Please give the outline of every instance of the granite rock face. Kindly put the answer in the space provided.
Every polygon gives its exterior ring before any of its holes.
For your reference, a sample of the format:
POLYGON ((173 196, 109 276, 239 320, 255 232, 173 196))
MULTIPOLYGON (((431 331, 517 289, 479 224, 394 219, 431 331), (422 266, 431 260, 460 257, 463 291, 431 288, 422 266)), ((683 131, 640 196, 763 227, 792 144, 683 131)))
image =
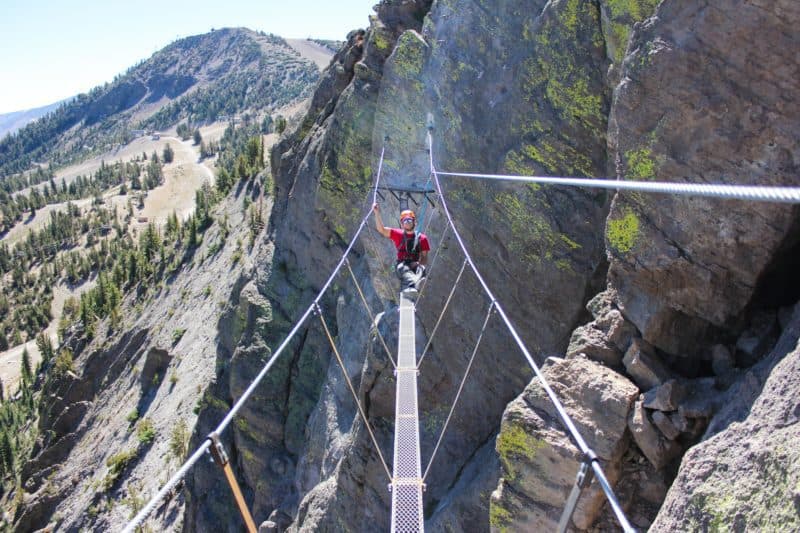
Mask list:
MULTIPOLYGON (((256 267, 252 284, 242 288, 229 319, 248 317, 227 345, 232 357, 209 392, 215 397, 234 399, 326 280, 367 209, 379 155, 383 152, 382 185, 430 184, 425 122, 433 118, 433 156, 438 169, 526 174, 617 176, 622 179, 775 184, 797 184, 798 127, 796 35, 790 28, 800 20, 797 7, 785 0, 769 5, 747 2, 519 0, 511 2, 383 0, 366 31, 353 32, 322 78, 305 117, 271 152, 276 201, 269 228, 270 255, 256 267)), ((683 454, 709 428, 724 430, 722 392, 753 382, 744 369, 769 351, 780 314, 757 320, 758 311, 777 308, 800 296, 796 286, 783 292, 799 235, 797 210, 786 206, 638 194, 616 194, 447 178, 442 181, 448 206, 477 266, 539 364, 552 354, 543 373, 599 459, 636 527, 650 527, 683 454)), ((255 406, 246 410, 228 440, 257 521, 277 530, 365 530, 389 524, 390 495, 379 454, 391 461, 394 382, 376 332, 396 347, 396 288, 390 247, 369 228, 350 256, 355 278, 376 318, 372 324, 347 273, 320 304, 378 445, 372 442, 331 349, 316 323, 278 366, 255 406)), ((554 529, 581 461, 542 388, 497 318, 491 315, 482 343, 426 482, 426 525, 429 530, 554 529)), ((430 457, 490 306, 473 275, 466 271, 419 377, 422 463, 430 457)), ((442 233, 445 222, 440 208, 427 211, 425 229, 439 254, 417 308, 418 347, 425 345, 463 262, 456 241, 442 233)), ((190 487, 187 528, 237 523, 229 505, 213 506, 209 467, 201 467, 190 487)), ((580 530, 619 528, 596 483, 583 491, 571 526, 580 530)), ((221 413, 210 404, 198 425, 197 436, 221 413)), ((383 203, 384 221, 392 226, 396 203, 383 203)))
MULTIPOLYGON (((647 20, 634 33, 622 69, 622 79, 615 91, 609 126, 609 144, 614 153, 616 173, 619 179, 766 185, 798 185, 800 102, 790 95, 798 90, 798 35, 793 29, 800 15, 800 6, 790 0, 765 4, 725 0, 705 2, 663 1, 654 17, 647 20)), ((797 208, 773 204, 663 195, 618 194, 605 227, 611 262, 609 277, 625 317, 637 326, 643 338, 659 349, 678 356, 695 356, 705 339, 723 329, 741 327, 742 316, 758 289, 768 282, 772 262, 796 243, 797 208)))
MULTIPOLYGON (((256 285, 272 304, 272 335, 278 336, 283 320, 290 320, 321 285, 365 210, 364 200, 386 135, 385 183, 405 183, 427 177, 427 156, 423 150, 425 114, 432 110, 443 164, 472 164, 479 168, 575 170, 570 158, 558 155, 576 143, 590 145, 579 163, 583 172, 602 174, 605 169, 605 120, 611 95, 604 78, 605 56, 600 41, 600 14, 594 6, 525 1, 500 7, 489 3, 451 2, 381 2, 368 32, 354 32, 322 80, 304 121, 273 150, 272 158, 277 197, 270 228, 275 241, 275 257, 256 274, 256 285), (527 35, 525 42, 493 38, 490 46, 467 35, 489 35, 510 23, 514 32, 527 35), (574 81, 587 98, 577 109, 559 91, 574 81), (568 73, 556 72, 548 61, 536 59, 544 53, 575 62, 568 73), (514 118, 511 129, 496 120, 497 112, 514 118), (558 47, 566 42, 576 54, 575 59, 558 47), (458 129, 449 119, 462 116, 458 129), (526 143, 519 137, 522 130, 529 131, 526 143), (525 73, 511 70, 522 62, 525 73), (545 108, 531 105, 542 97, 545 108), (519 74, 531 83, 515 83, 519 74), (563 20, 576 20, 564 31, 563 20), (534 119, 540 132, 529 130, 534 119)), ((489 281, 517 324, 542 323, 535 331, 521 330, 528 344, 549 352, 560 352, 583 309, 584 294, 596 292, 605 269, 602 235, 585 231, 601 225, 608 208, 604 194, 529 189, 519 198, 507 187, 468 186, 465 196, 453 200, 452 210, 463 220, 487 194, 499 200, 487 210, 493 232, 467 230, 489 281), (511 246, 493 235, 509 231, 515 236, 511 246), (504 269, 495 270, 495 257, 506 258, 504 269), (521 304, 535 298, 543 302, 536 308, 521 304), (551 278, 551 284, 531 284, 529 280, 551 278)), ((278 432, 262 447, 258 461, 242 461, 243 471, 269 461, 270 454, 282 450, 292 461, 295 491, 281 502, 262 496, 282 492, 266 486, 252 493, 258 520, 292 517, 291 528, 328 528, 388 522, 387 481, 336 367, 331 362, 306 423, 303 443, 292 447, 278 432)), ((523 389, 530 371, 497 320, 491 320, 481 349, 431 470, 426 496, 439 524, 467 524, 467 516, 488 516, 488 495, 496 484, 497 474, 480 470, 506 404, 523 389)), ((421 415, 422 457, 432 452, 489 305, 477 298, 477 281, 465 274, 444 326, 465 331, 465 335, 438 335, 420 376, 420 397, 427 399, 421 415)), ((372 362, 369 321, 351 318, 364 315, 352 286, 343 283, 338 302, 325 304, 353 379, 360 384, 369 419, 386 457, 391 449, 393 386, 372 362)), ((380 323, 394 319, 396 282, 386 268, 393 261, 384 244, 368 233, 356 246, 352 266, 372 308, 386 313, 380 323)), ((442 252, 423 301, 418 306, 421 348, 444 302, 462 261, 452 240, 441 242, 442 212, 434 210, 429 214, 429 235, 442 252)), ((256 345, 246 339, 231 349, 243 354, 256 345)), ((278 406, 292 406, 284 393, 275 397, 278 406)), ((384 220, 391 223, 393 205, 387 204, 384 220)), ((386 338, 389 346, 397 344, 389 327, 386 338)), ((282 417, 270 415, 260 411, 280 427, 282 417)), ((240 439, 235 428, 233 445, 238 452, 240 439)))

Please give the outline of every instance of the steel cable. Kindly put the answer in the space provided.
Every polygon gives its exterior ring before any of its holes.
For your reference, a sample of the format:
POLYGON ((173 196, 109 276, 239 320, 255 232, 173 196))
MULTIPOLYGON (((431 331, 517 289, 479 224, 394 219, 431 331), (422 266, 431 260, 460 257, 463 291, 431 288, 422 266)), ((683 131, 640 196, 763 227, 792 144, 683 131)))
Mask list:
POLYGON ((392 481, 392 476, 388 467, 385 461, 379 445, 375 437, 365 413, 363 409, 347 372, 346 368, 337 348, 334 340, 332 337, 319 305, 315 308, 319 316, 326 335, 333 350, 338 363, 359 411, 377 452, 388 479, 392 481))
MULTIPOLYGON (((582 454, 586 455, 590 449, 576 427, 555 393, 552 389, 507 316, 475 265, 453 221, 452 216, 448 209, 436 168, 434 164, 432 135, 429 129, 427 137, 429 148, 430 167, 443 210, 466 259, 487 295, 494 302, 497 310, 510 333, 536 375, 540 380, 542 386, 556 410, 562 423, 572 437, 582 454)), ((592 461, 592 468, 618 520, 625 531, 634 531, 623 511, 602 469, 597 461, 592 461)))
POLYGON ((456 395, 452 403, 449 413, 443 426, 436 444, 428 464, 422 477, 423 482, 425 481, 441 443, 463 389, 463 387, 469 374, 477 352, 480 345, 496 302, 492 301, 489 307, 481 330, 478 337, 464 374, 461 381, 456 395))
POLYGON ((633 181, 563 177, 523 176, 437 171, 437 175, 505 181, 516 181, 534 183, 583 187, 656 193, 710 197, 757 201, 787 203, 800 203, 800 187, 760 186, 715 184, 633 181))

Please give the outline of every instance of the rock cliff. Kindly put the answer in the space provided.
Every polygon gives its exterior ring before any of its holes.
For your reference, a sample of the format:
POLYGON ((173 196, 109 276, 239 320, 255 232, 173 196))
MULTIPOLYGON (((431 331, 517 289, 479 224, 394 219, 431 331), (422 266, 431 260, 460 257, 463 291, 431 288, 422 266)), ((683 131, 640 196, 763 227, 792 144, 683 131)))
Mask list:
MULTIPOLYGON (((581 0, 382 0, 367 30, 353 31, 322 77, 304 117, 271 151, 274 203, 266 236, 256 242, 247 267, 224 279, 228 301, 216 328, 215 348, 196 361, 204 389, 189 447, 198 446, 248 384, 324 283, 367 209, 379 153, 385 147, 383 183, 423 185, 429 178, 424 126, 429 112, 435 121, 433 152, 439 169, 498 173, 603 176, 629 180, 800 185, 799 37, 800 9, 795 1, 581 0)), ((791 443, 798 431, 797 382, 800 213, 792 206, 446 179, 443 191, 471 255, 606 472, 633 526, 654 529, 797 529, 800 461, 791 443)), ((307 323, 223 437, 247 501, 263 530, 363 531, 388 528, 390 501, 386 475, 317 316, 307 323)), ((555 529, 581 459, 524 359, 498 319, 492 318, 426 483, 425 516, 428 531, 522 531, 555 529)), ((397 342, 397 299, 390 246, 371 227, 355 246, 349 265, 320 305, 384 458, 391 461, 394 408, 393 372, 376 332, 393 348, 397 342), (369 318, 353 280, 357 282, 376 318, 369 318)), ((419 378, 422 466, 431 456, 489 307, 474 276, 466 272, 435 337, 429 337, 464 261, 439 209, 430 209, 424 227, 439 255, 418 305, 417 346, 432 342, 419 378)), ((241 530, 241 522, 217 466, 201 461, 187 476, 182 496, 172 499, 156 520, 188 531, 241 530)), ((576 531, 620 529, 596 483, 583 491, 570 527, 576 531)), ((147 370, 173 365, 172 351, 136 348, 153 331, 142 328, 108 349, 147 370)), ((67 444, 82 438, 68 421, 94 406, 75 402, 57 412, 67 444)), ((131 383, 146 408, 163 395, 151 382, 131 383)), ((137 403, 113 383, 117 412, 137 403)), ((36 492, 43 514, 53 500, 44 487, 36 492)), ((76 398, 87 401, 104 388, 93 385, 76 398)), ((383 207, 387 224, 397 207, 390 200, 383 207)), ((75 478, 58 473, 59 487, 75 478)))
MULTIPOLYGON (((450 2, 383 1, 367 30, 352 33, 321 81, 305 119, 272 150, 276 200, 271 226, 276 251, 270 263, 258 266, 254 287, 272 303, 274 339, 308 303, 329 272, 366 209, 378 155, 385 146, 384 183, 423 185, 429 178, 424 126, 428 112, 434 116, 434 155, 440 169, 508 173, 603 176, 644 180, 797 185, 796 37, 788 28, 799 16, 788 1, 768 6, 737 2, 572 1, 450 2)), ((798 235, 796 208, 761 204, 490 183, 446 180, 445 195, 475 260, 601 461, 635 527, 649 527, 670 489, 668 504, 655 524, 666 529, 685 520, 674 512, 691 486, 692 460, 708 426, 728 426, 717 414, 725 391, 748 379, 748 368, 767 354, 780 331, 777 311, 798 300, 798 287, 791 279, 798 235)), ((481 349, 430 472, 425 497, 427 527, 431 530, 519 530, 555 527, 581 458, 499 321, 491 320, 481 349)), ((366 530, 389 522, 389 496, 381 463, 318 326, 312 326, 247 422, 265 425, 257 443, 234 427, 233 438, 257 519, 281 530, 366 530)), ((323 307, 384 457, 392 457, 392 372, 350 279, 344 277, 323 307)), ((419 380, 422 463, 430 457, 488 306, 475 280, 467 274, 447 313, 447 333, 436 336, 419 380)), ((396 311, 390 253, 374 232, 358 242, 352 262, 356 278, 378 318, 377 328, 394 346, 396 311)), ((463 260, 436 209, 427 215, 426 230, 440 254, 418 311, 419 345, 426 343, 463 260)), ((218 494, 196 474, 186 523, 202 531, 223 520, 235 528, 231 510, 210 511, 218 494)), ((571 524, 578 529, 619 528, 597 486, 591 486, 582 496, 571 524)), ((704 517, 716 495, 696 504, 693 521, 739 520, 732 511, 704 517)), ((235 351, 245 358, 267 348, 246 334, 235 351)), ((793 498, 789 485, 773 498, 793 498)), ((796 523, 797 517, 786 511, 781 523, 796 523)))
MULTIPOLYGON (((323 82, 304 124, 272 152, 277 186, 276 255, 290 258, 288 272, 301 272, 313 288, 322 278, 310 265, 330 265, 366 207, 365 198, 378 155, 385 144, 384 179, 391 184, 423 184, 428 178, 423 126, 428 112, 435 116, 434 151, 439 168, 504 173, 605 176, 643 180, 797 185, 797 79, 796 38, 788 28, 799 15, 788 2, 767 6, 736 2, 623 2, 526 1, 504 2, 381 2, 368 32, 354 34, 323 82)), ((716 423, 724 392, 747 377, 747 369, 767 353, 779 333, 778 310, 798 300, 797 286, 791 279, 798 235, 796 207, 634 194, 607 195, 578 190, 450 180, 444 186, 456 220, 480 268, 541 364, 550 355, 544 370, 602 462, 635 526, 649 527, 666 496, 689 490, 679 460, 716 423)), ((487 337, 432 468, 425 495, 427 526, 433 530, 553 528, 573 481, 579 458, 537 385, 498 322, 490 321, 487 337)), ((300 450, 296 483, 299 513, 287 507, 278 526, 299 529, 369 528, 373 522, 388 523, 388 496, 378 459, 332 366, 316 406, 310 413, 305 448, 300 450)), ((436 336, 429 366, 420 375, 423 464, 430 455, 487 308, 474 279, 465 278, 446 319, 453 334, 436 336)), ((338 337, 353 369, 361 368, 360 392, 385 457, 389 455, 392 429, 387 366, 365 328, 344 317, 363 316, 351 288, 345 287, 334 312, 347 333, 338 337)), ((426 229, 441 253, 418 313, 422 331, 428 336, 463 260, 455 244, 444 234, 441 212, 431 211, 426 229)), ((393 283, 385 265, 391 261, 384 245, 369 236, 358 245, 358 276, 374 307, 386 311, 380 326, 391 339, 393 283)), ((577 529, 618 527, 596 486, 585 491, 572 522, 577 529)), ((657 523, 671 524, 666 507, 657 523)), ((791 486, 779 496, 791 501, 791 486)))

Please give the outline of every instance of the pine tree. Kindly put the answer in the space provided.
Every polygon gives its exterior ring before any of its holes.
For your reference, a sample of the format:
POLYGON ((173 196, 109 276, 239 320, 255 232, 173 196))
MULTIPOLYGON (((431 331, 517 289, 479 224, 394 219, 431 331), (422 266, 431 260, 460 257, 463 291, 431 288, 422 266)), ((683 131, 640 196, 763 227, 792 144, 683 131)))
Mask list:
POLYGON ((53 356, 54 352, 51 340, 45 333, 41 333, 37 336, 36 341, 37 347, 38 347, 42 356, 42 360, 45 364, 51 360, 53 356))
POLYGON ((3 464, 5 466, 5 470, 8 471, 13 468, 13 451, 10 440, 5 430, 0 433, 0 460, 3 464))
POLYGON ((188 247, 191 249, 196 247, 198 243, 197 236, 197 225, 196 220, 193 214, 189 219, 189 230, 188 247))
POLYGON ((174 151, 171 147, 169 143, 167 143, 164 148, 163 153, 163 159, 164 163, 170 163, 173 161, 174 157, 174 151))
POLYGON ((275 132, 281 135, 284 131, 287 125, 287 121, 286 120, 282 115, 278 115, 276 118, 275 123, 275 132))
POLYGON ((21 367, 20 367, 23 384, 30 384, 33 380, 33 372, 32 374, 30 356, 26 346, 22 351, 21 367))
POLYGON ((200 145, 202 141, 202 136, 199 130, 200 129, 195 129, 193 135, 194 144, 196 145, 200 145))

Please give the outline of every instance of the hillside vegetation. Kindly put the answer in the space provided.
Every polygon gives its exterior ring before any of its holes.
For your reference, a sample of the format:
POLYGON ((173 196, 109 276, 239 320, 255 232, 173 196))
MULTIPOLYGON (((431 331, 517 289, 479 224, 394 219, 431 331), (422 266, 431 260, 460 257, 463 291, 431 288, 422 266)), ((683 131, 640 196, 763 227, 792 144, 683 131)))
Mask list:
POLYGON ((270 112, 307 95, 319 76, 317 68, 310 62, 300 57, 282 38, 239 28, 218 30, 210 33, 178 40, 110 82, 81 95, 12 135, 0 140, 0 177, 27 171, 34 164, 46 162, 52 166, 64 165, 92 153, 100 153, 115 145, 128 143, 137 129, 164 129, 183 119, 194 124, 218 120, 245 112, 270 112))

